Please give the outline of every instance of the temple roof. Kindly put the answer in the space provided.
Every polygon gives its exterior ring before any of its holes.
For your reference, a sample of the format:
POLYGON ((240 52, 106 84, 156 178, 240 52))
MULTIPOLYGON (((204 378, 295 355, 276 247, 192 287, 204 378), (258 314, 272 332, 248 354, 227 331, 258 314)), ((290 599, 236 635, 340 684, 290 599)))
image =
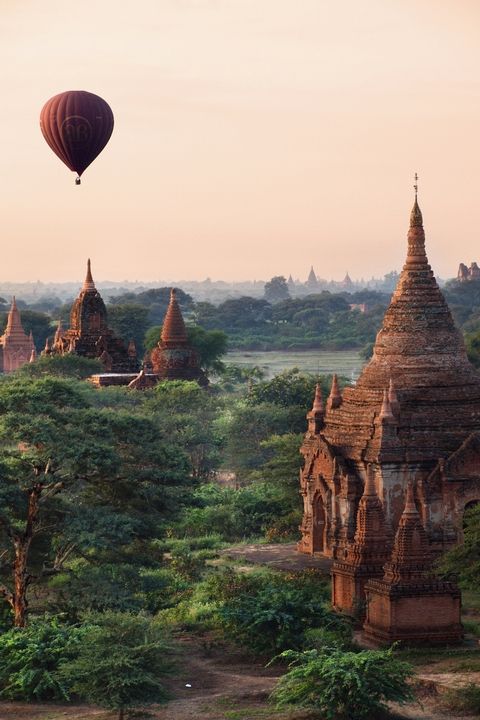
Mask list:
POLYGON ((470 432, 480 429, 480 376, 468 361, 462 336, 455 326, 452 316, 433 274, 426 253, 422 214, 416 198, 410 217, 407 257, 390 305, 385 314, 382 327, 377 336, 371 361, 363 370, 355 386, 346 388, 343 393, 341 406, 327 412, 323 433, 329 443, 339 448, 346 458, 360 459, 368 446, 374 419, 381 411, 385 391, 394 388, 399 411, 394 416, 398 426, 398 437, 405 450, 405 459, 430 460, 447 455, 456 449, 470 432))
POLYGON ((188 344, 187 332, 181 311, 177 300, 175 288, 171 288, 169 305, 164 320, 161 336, 162 343, 170 347, 180 346, 182 347, 188 344))

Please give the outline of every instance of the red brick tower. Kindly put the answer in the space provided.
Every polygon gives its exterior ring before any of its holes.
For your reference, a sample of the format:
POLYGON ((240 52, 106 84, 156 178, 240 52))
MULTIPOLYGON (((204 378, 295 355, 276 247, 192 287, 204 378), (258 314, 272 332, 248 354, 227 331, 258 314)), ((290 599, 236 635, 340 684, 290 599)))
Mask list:
POLYGON ((2 372, 6 373, 13 372, 29 361, 34 350, 34 344, 32 334, 26 335, 22 326, 20 313, 17 306, 15 297, 13 297, 11 307, 8 315, 7 324, 4 334, 0 338, 0 362, 2 372))
POLYGON ((336 382, 326 403, 322 426, 317 433, 307 432, 302 448, 305 461, 301 476, 301 491, 304 501, 304 513, 299 550, 310 554, 323 553, 344 562, 346 552, 355 539, 358 505, 363 494, 369 466, 374 475, 378 494, 383 506, 387 531, 393 537, 402 514, 407 481, 415 479, 420 515, 433 552, 440 552, 461 540, 463 514, 467 503, 480 500, 480 374, 468 361, 462 335, 457 329, 427 259, 422 215, 415 195, 408 233, 408 249, 405 264, 375 343, 373 356, 354 386, 346 386, 340 396, 336 382))
POLYGON ((401 640, 407 644, 444 644, 460 642, 463 636, 460 618, 461 601, 459 588, 453 583, 441 581, 433 575, 429 543, 415 503, 412 481, 407 486, 406 504, 398 526, 391 558, 385 565, 385 573, 382 579, 370 579, 365 586, 367 613, 364 628, 365 637, 377 643, 388 644, 401 640))
POLYGON ((176 295, 176 290, 172 287, 169 305, 164 320, 160 341, 151 353, 151 360, 153 371, 161 381, 165 379, 172 380, 195 380, 201 385, 208 385, 208 380, 200 367, 197 353, 191 346, 188 340, 186 328, 176 295))

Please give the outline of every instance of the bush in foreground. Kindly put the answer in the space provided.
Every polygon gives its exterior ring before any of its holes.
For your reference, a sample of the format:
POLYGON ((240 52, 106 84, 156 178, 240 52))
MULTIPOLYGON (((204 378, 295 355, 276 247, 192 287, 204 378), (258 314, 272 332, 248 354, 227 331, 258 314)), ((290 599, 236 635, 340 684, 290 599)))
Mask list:
POLYGON ((272 695, 278 707, 293 705, 318 710, 326 720, 361 720, 374 717, 378 712, 385 710, 387 700, 403 703, 413 699, 413 694, 408 683, 413 673, 412 666, 395 658, 391 650, 345 652, 332 647, 323 652, 312 650, 300 652, 289 650, 282 653, 279 657, 289 662, 289 670, 280 680, 272 695))
POLYGON ((60 674, 71 691, 84 700, 119 712, 119 720, 124 718, 126 709, 164 700, 168 696, 160 679, 171 670, 171 662, 168 656, 168 647, 164 634, 156 623, 145 617, 112 612, 107 612, 102 614, 89 614, 86 618, 86 628, 75 657, 61 664, 60 674))
POLYGON ((68 700, 68 688, 58 675, 58 668, 79 646, 84 629, 60 624, 54 619, 46 620, 36 619, 26 628, 13 628, 0 635, 0 695, 1 699, 34 701, 45 700, 68 700))

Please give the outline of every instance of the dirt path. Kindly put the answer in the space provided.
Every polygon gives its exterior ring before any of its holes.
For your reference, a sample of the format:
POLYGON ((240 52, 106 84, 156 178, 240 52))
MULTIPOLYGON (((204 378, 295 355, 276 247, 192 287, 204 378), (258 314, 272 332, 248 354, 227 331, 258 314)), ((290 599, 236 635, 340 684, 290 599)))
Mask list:
MULTIPOLYGON (((282 669, 276 668, 267 668, 261 663, 238 653, 229 653, 224 648, 203 646, 189 639, 182 639, 181 644, 182 650, 177 659, 177 668, 167 683, 173 699, 168 705, 151 708, 149 717, 153 720, 307 720, 311 716, 305 712, 277 712, 268 702, 268 697, 282 669)), ((394 708, 397 720, 462 720, 462 718, 438 711, 436 688, 437 684, 462 684, 467 680, 480 680, 480 674, 475 672, 475 678, 451 673, 424 673, 419 667, 419 678, 425 691, 421 692, 423 708, 417 704, 394 708)), ((59 705, 33 705, 14 703, 0 703, 0 720, 111 720, 115 715, 95 708, 59 705)))
POLYGON ((245 561, 249 563, 266 565, 278 570, 291 571, 298 571, 310 568, 315 568, 323 570, 328 574, 330 573, 331 563, 331 559, 321 556, 316 557, 304 554, 296 551, 296 543, 288 543, 286 544, 249 544, 233 546, 221 552, 227 557, 245 561))

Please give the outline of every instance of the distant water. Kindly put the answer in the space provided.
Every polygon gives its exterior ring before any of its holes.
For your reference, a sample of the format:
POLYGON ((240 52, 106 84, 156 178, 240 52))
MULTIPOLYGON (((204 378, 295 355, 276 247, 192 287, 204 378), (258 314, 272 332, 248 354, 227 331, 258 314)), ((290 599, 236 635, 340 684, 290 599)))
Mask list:
POLYGON ((335 373, 346 377, 353 381, 357 380, 365 361, 360 356, 358 351, 323 351, 308 350, 304 351, 232 351, 227 353, 226 361, 235 364, 246 367, 259 366, 265 373, 268 379, 286 370, 296 367, 305 372, 321 375, 335 373))

